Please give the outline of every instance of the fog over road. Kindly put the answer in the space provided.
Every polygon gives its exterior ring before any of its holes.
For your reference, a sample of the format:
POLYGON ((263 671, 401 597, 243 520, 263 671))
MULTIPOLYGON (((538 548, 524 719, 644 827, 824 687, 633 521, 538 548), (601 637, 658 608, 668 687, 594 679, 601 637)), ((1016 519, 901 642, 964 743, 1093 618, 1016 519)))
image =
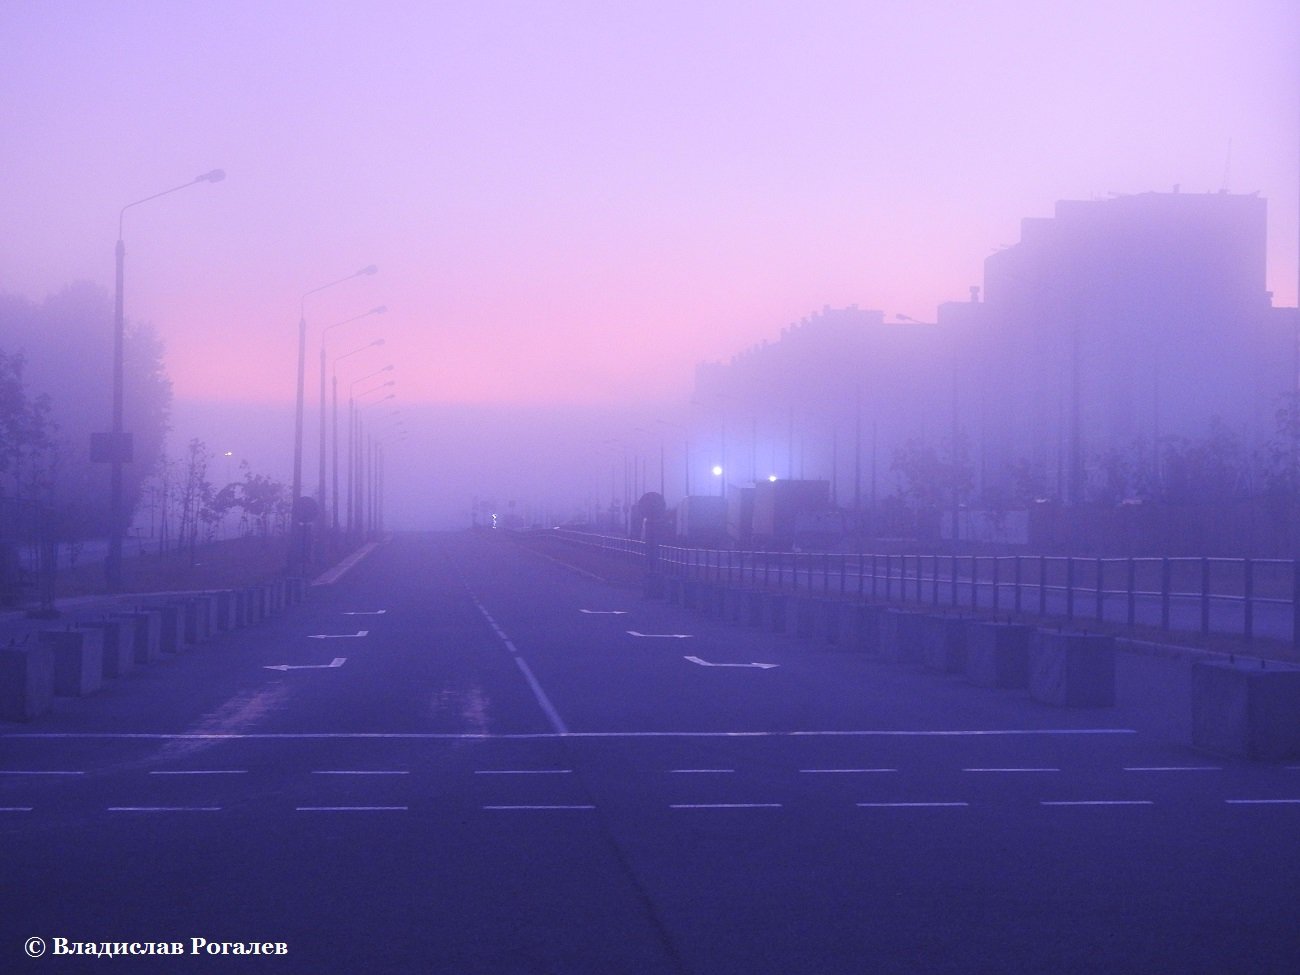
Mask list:
POLYGON ((401 536, 285 614, 121 678, 93 698, 57 701, 54 713, 29 725, 0 724, 0 971, 105 970, 103 959, 24 956, 27 938, 76 942, 285 942, 288 955, 200 962, 191 956, 114 960, 129 971, 554 973, 1197 972, 1291 972, 1300 949, 1293 911, 1300 889, 1300 768, 1211 759, 1186 747, 1186 680, 1166 661, 1121 654, 1117 707, 1068 711, 877 660, 709 620, 573 572, 492 533, 401 536))

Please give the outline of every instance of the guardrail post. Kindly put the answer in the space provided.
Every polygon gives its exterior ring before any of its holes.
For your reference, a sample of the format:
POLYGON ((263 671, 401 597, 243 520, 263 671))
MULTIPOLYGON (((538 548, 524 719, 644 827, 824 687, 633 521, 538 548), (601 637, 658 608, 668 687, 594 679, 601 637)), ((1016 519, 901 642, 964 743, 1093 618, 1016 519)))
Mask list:
POLYGON ((1136 563, 1134 558, 1130 557, 1127 560, 1126 586, 1127 590, 1127 624, 1131 627, 1135 625, 1136 619, 1136 563))
POLYGON ((1000 605, 999 578, 999 557, 995 555, 992 558, 992 607, 995 612, 999 609, 1000 605))
POLYGON ((1171 572, 1170 559, 1162 556, 1161 563, 1161 628, 1166 631, 1170 629, 1170 582, 1171 572))
POLYGON ((1104 567, 1103 558, 1097 557, 1095 566, 1096 574, 1096 619, 1100 621, 1104 620, 1104 590, 1103 583, 1104 567))
POLYGON ((1039 616, 1046 616, 1046 555, 1039 555, 1039 616))
POLYGON ((971 558, 971 604, 972 608, 978 608, 978 556, 973 554, 971 558))
POLYGON ((1022 564, 1020 555, 1015 555, 1013 565, 1014 598, 1013 602, 1015 614, 1019 615, 1022 607, 1021 585, 1022 579, 1022 564))
POLYGON ((1066 615, 1067 619, 1074 619, 1074 556, 1066 556, 1066 615))
POLYGON ((932 557, 931 563, 932 567, 932 605, 938 606, 939 600, 940 556, 936 553, 932 557))
POLYGON ((1200 629, 1202 635, 1208 635, 1210 630, 1209 561, 1208 557, 1201 557, 1200 562, 1200 580, 1201 584, 1200 603, 1200 629))
POLYGON ((1243 562, 1243 629, 1244 637, 1247 642, 1253 641, 1253 630, 1254 616, 1253 609, 1254 579, 1253 560, 1247 557, 1243 562))
POLYGON ((1292 612, 1293 616, 1292 635, 1292 646, 1300 649, 1300 559, 1295 559, 1292 563, 1293 580, 1292 591, 1292 612))
POLYGON ((829 551, 824 551, 822 563, 823 573, 823 594, 829 593, 829 570, 830 566, 829 551))
POLYGON ((846 592, 846 581, 847 557, 847 553, 840 553, 840 593, 842 597, 846 592))
MULTIPOLYGON (((891 554, 887 553, 884 556, 884 571, 885 601, 888 602, 892 600, 891 554)), ((1298 576, 1300 576, 1300 570, 1298 570, 1298 576)))
POLYGON ((956 554, 953 554, 950 559, 950 572, 951 606, 958 606, 958 558, 956 554))

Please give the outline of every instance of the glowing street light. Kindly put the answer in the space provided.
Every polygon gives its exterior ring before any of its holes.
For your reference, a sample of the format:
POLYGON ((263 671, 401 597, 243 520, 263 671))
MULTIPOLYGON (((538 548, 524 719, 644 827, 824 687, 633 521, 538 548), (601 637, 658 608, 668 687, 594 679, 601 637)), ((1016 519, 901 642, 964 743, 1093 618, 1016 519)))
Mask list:
POLYGON ((123 500, 122 465, 130 459, 132 451, 123 428, 124 364, 124 268, 125 248, 123 238, 124 215, 128 209, 202 182, 215 183, 225 179, 225 170, 214 169, 187 182, 128 204, 121 208, 119 215, 119 231, 115 252, 116 263, 115 286, 112 415, 112 428, 106 455, 111 464, 109 548, 105 565, 107 586, 112 591, 119 590, 121 583, 122 538, 126 523, 123 500))

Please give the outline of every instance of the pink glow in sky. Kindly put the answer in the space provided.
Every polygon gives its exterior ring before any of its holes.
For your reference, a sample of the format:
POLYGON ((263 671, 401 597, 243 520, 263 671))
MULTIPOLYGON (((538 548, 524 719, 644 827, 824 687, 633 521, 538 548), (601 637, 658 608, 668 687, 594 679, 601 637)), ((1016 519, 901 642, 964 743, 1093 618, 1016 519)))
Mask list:
MULTIPOLYGON (((339 353, 383 335, 405 402, 637 403, 686 397, 697 361, 726 357, 822 306, 857 304, 929 319, 939 301, 964 299, 990 252, 1017 239, 1021 217, 1050 214, 1055 200, 1160 189, 1258 191, 1270 201, 1269 283, 1278 305, 1296 302, 1300 153, 1300 8, 1289 2, 1014 2, 677 3, 9 2, 0 7, 0 30, 8 40, 0 72, 6 134, 0 147, 0 288, 38 300, 76 278, 110 286, 118 208, 219 165, 229 175, 127 213, 127 316, 154 322, 166 339, 177 400, 291 401, 299 295, 373 261, 382 271, 311 298, 307 318, 315 329, 384 302, 390 314, 333 332, 339 353)), ((352 357, 353 375, 384 362, 352 357)))
MULTIPOLYGON (((286 476, 300 295, 372 262, 381 270, 307 299, 315 371, 318 329, 384 303, 390 312, 331 331, 331 355, 385 337, 384 349, 347 357, 342 382, 391 362, 403 407, 602 407, 607 415, 666 416, 685 405, 698 361, 724 359, 822 307, 854 304, 931 321, 936 306, 982 283, 984 256, 1019 239, 1021 217, 1050 215, 1055 201, 1157 190, 1260 192, 1269 201, 1269 283, 1276 304, 1295 304, 1300 252, 1300 7, 1290 0, 1102 0, 1068 3, 849 0, 844 3, 581 3, 354 3, 190 3, 8 0, 0 9, 6 59, 0 60, 0 289, 37 300, 81 278, 111 289, 118 208, 220 166, 226 181, 195 186, 126 213, 126 316, 154 323, 165 340, 177 404, 177 442, 195 435, 254 454, 257 432, 267 439, 259 466, 286 476)), ((459 462, 467 483, 498 484, 470 443, 459 462)), ((521 467, 516 445, 507 445, 501 464, 521 467)))

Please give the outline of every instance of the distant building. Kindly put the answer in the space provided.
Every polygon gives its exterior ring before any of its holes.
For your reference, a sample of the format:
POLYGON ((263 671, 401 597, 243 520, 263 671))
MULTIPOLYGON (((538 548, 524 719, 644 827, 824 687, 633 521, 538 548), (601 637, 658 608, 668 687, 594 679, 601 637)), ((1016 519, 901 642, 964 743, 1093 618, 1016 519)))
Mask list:
POLYGON ((1270 437, 1279 394, 1295 386, 1295 337, 1265 291, 1266 203, 1254 195, 1147 193, 1095 201, 1061 201, 1053 217, 1024 219, 1020 242, 985 259, 985 300, 976 313, 964 306, 943 305, 938 321, 951 335, 963 381, 958 395, 969 404, 971 431, 985 489, 998 482, 1005 489, 1012 474, 1038 480, 1051 495, 1070 502, 1088 499, 1122 462, 1129 481, 1158 478, 1162 444, 1172 436, 1203 437, 1215 418, 1247 447, 1270 437))
POLYGON ((869 508, 904 485, 892 462, 907 444, 928 444, 936 481, 947 478, 956 441, 972 486, 934 483, 929 502, 957 518, 956 503, 999 510, 1039 498, 1065 502, 1112 501, 1156 491, 1167 446, 1177 438, 1204 439, 1215 424, 1248 454, 1272 438, 1281 395, 1297 388, 1296 309, 1274 309, 1265 286, 1266 203, 1254 195, 1148 193, 1093 201, 1061 201, 1052 217, 1024 219, 1019 242, 986 258, 983 291, 972 287, 970 300, 940 305, 936 323, 888 321, 881 311, 828 308, 782 330, 778 339, 697 369, 692 425, 693 451, 726 468, 729 484, 753 482, 767 477, 826 478, 839 508, 869 508))

